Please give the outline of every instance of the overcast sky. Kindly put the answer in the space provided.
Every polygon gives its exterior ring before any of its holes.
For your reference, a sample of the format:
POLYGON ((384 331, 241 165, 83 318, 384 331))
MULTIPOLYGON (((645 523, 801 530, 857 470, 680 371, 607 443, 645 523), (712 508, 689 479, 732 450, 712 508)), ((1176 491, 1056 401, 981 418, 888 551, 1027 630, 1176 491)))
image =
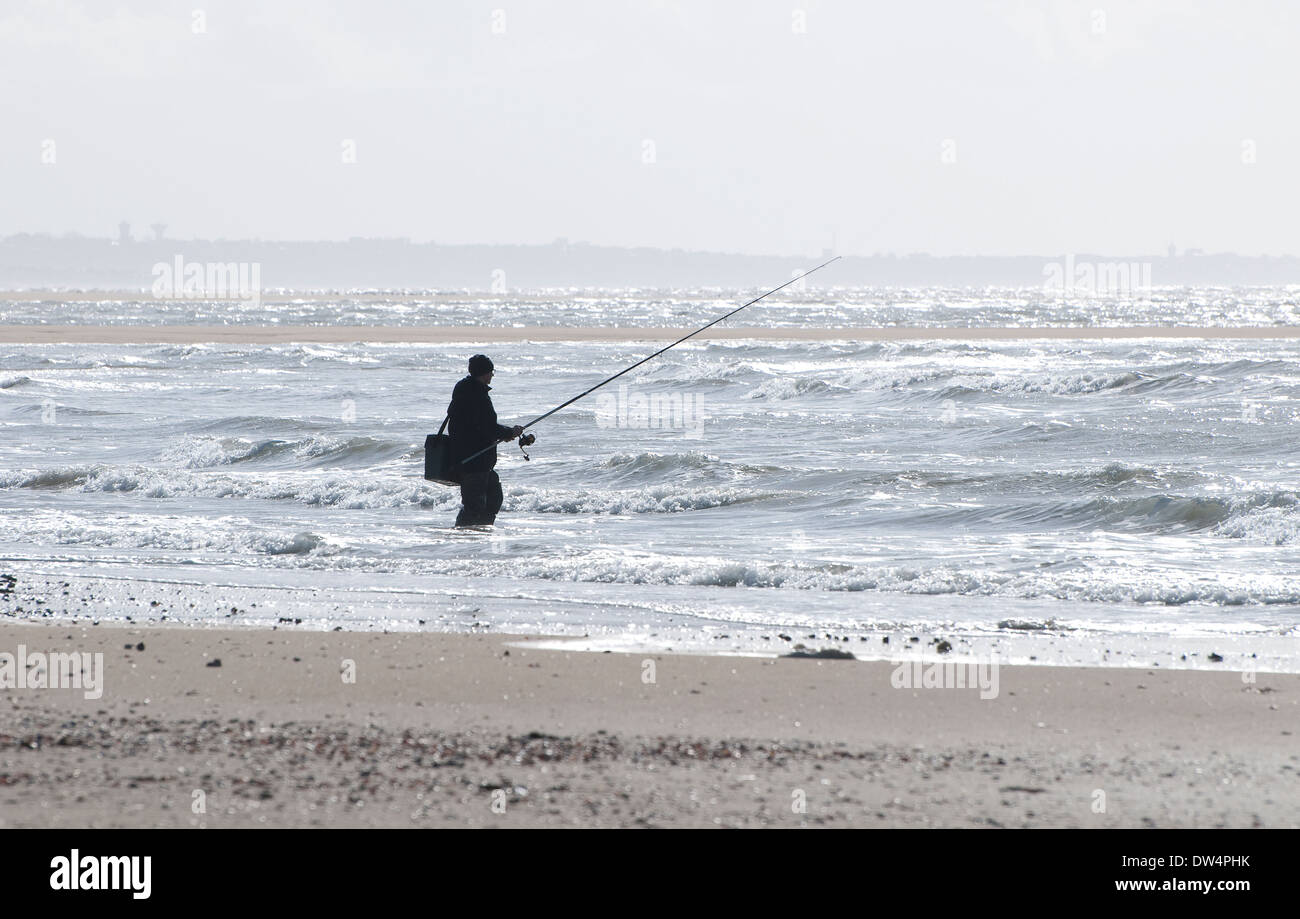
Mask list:
POLYGON ((174 238, 340 239, 355 236, 404 236, 420 242, 542 243, 560 237, 597 243, 769 254, 908 252, 943 254, 1155 253, 1169 245, 1253 254, 1300 253, 1300 117, 1300 10, 1285 2, 763 2, 593 2, 488 0, 40 3, 0 0, 0 232, 112 234, 123 219, 142 237, 156 221, 174 238))

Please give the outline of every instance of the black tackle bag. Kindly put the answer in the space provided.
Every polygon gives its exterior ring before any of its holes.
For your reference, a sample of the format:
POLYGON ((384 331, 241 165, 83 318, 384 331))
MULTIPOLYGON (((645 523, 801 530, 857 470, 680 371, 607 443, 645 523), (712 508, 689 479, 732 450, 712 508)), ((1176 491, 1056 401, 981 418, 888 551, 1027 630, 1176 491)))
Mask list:
POLYGON ((425 458, 424 479, 455 487, 460 484, 460 470, 452 458, 450 447, 450 436, 444 433, 449 419, 449 415, 443 422, 436 434, 427 435, 425 443, 425 458))

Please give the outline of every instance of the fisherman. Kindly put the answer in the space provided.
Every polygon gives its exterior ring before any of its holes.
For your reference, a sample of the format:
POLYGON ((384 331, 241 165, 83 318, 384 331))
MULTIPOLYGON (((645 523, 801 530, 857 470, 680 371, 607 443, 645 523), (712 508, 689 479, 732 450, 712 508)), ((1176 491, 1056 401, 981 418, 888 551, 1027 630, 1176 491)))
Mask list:
POLYGON ((456 521, 456 527, 492 525, 503 501, 503 494, 499 478, 494 469, 497 460, 496 443, 517 439, 523 431, 522 426, 507 427, 499 424, 489 393, 495 366, 486 355, 476 354, 468 361, 468 375, 456 384, 448 410, 450 443, 450 455, 461 471, 461 487, 462 506, 456 521), (466 464, 461 462, 479 451, 484 451, 466 464))

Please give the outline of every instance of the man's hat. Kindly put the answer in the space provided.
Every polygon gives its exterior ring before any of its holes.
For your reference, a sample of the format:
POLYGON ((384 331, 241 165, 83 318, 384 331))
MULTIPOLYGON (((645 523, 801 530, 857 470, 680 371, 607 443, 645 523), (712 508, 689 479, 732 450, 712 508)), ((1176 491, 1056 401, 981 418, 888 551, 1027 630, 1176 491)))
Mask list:
POLYGON ((486 355, 480 354, 476 354, 469 359, 468 367, 468 371, 471 376, 479 376, 494 371, 494 366, 492 361, 486 355))

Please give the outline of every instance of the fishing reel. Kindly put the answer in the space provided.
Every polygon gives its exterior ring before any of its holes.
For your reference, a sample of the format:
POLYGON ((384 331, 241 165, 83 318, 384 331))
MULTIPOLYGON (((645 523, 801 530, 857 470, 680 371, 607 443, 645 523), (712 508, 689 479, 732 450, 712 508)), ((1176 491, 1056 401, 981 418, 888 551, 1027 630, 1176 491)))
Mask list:
POLYGON ((526 461, 531 460, 524 448, 530 446, 536 442, 536 435, 529 433, 519 435, 518 441, 520 449, 526 461))

